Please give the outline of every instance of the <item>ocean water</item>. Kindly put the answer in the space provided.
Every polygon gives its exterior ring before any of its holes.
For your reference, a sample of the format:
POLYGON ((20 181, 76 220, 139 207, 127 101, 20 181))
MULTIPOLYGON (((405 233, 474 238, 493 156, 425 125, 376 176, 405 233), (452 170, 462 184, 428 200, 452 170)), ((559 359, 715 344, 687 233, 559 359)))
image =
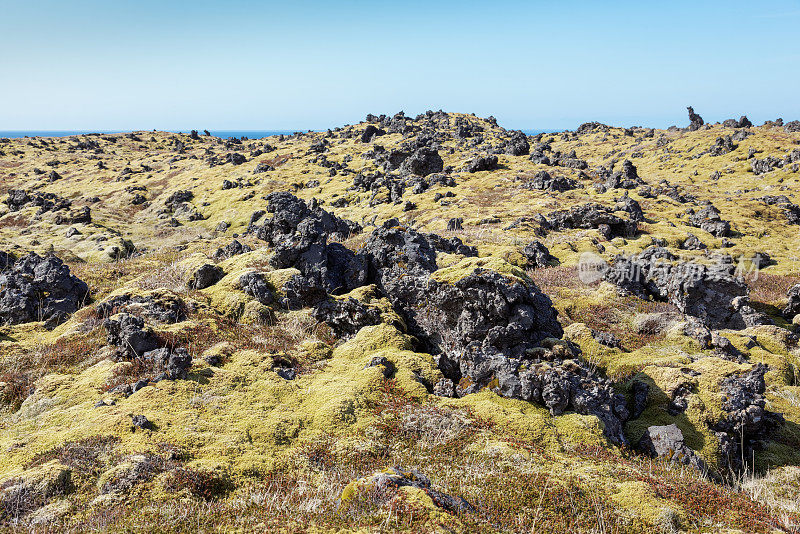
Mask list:
MULTIPOLYGON (((107 134, 116 133, 122 133, 117 131, 79 130, 72 131, 66 130, 0 130, 0 138, 46 137, 65 137, 84 134, 95 133, 107 134)), ((250 139, 259 139, 265 137, 281 135, 290 135, 296 132, 292 130, 211 130, 211 135, 223 138, 238 137, 236 138, 246 137, 250 139)), ((521 129, 526 135, 535 135, 541 133, 553 133, 561 130, 521 129)), ((189 133, 189 131, 174 131, 174 133, 189 133)))
MULTIPOLYGON (((105 134, 120 133, 125 133, 127 132, 99 130, 26 130, 0 130, 0 138, 46 137, 66 137, 76 135, 95 133, 105 134)), ((212 130, 211 135, 223 138, 238 137, 246 137, 250 139, 256 139, 264 137, 280 135, 289 135, 295 132, 288 130, 212 130)), ((184 133, 188 134, 191 130, 181 131, 176 130, 172 133, 184 133)), ((203 135, 202 130, 199 135, 203 135)))

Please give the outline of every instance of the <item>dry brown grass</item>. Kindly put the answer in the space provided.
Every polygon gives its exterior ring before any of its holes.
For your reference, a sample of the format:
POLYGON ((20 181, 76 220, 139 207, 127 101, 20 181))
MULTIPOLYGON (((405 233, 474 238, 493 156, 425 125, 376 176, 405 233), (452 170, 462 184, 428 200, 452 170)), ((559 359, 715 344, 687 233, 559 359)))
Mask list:
POLYGON ((29 222, 23 215, 19 214, 16 215, 10 214, 0 219, 0 228, 25 228, 28 226, 29 222))

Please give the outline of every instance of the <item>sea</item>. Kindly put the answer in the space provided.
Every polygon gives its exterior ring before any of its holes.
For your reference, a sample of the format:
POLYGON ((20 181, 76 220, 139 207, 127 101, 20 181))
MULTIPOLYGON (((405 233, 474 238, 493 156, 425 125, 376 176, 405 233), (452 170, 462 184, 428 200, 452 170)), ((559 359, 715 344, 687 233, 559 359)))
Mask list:
MULTIPOLYGON (((0 138, 48 137, 65 137, 92 133, 109 134, 126 132, 98 130, 0 130, 0 138)), ((210 133, 214 136, 222 138, 236 138, 261 139, 259 138, 281 135, 291 135, 298 130, 211 130, 210 133)), ((554 133, 561 130, 521 129, 526 135, 536 135, 540 133, 554 133)), ((173 133, 189 133, 189 131, 173 131, 173 133)))
MULTIPOLYGON (((8 130, 0 130, 0 138, 46 137, 66 137, 70 136, 94 133, 104 134, 123 133, 128 132, 99 130, 8 130)), ((245 137, 249 139, 259 139, 265 137, 281 135, 290 135, 296 132, 289 130, 211 130, 210 133, 214 136, 222 138, 230 138, 234 137, 238 138, 245 137)), ((190 130, 182 131, 173 131, 173 133, 190 133, 190 130)), ((199 134, 203 135, 202 130, 199 134)))

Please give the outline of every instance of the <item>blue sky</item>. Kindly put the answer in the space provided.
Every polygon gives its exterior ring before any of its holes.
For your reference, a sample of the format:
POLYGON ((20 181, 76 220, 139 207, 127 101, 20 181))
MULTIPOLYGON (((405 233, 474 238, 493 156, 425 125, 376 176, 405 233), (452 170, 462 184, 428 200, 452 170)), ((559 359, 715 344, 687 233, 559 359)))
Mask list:
POLYGON ((545 1, 338 1, 293 0, 280 2, 235 0, 152 1, 148 0, 0 1, 0 129, 320 129, 359 121, 368 113, 418 113, 432 108, 496 116, 505 127, 539 129, 574 128, 583 121, 598 120, 617 125, 665 126, 688 123, 684 106, 691 105, 709 121, 747 114, 755 123, 779 117, 800 119, 800 45, 800 1, 655 2, 545 1))

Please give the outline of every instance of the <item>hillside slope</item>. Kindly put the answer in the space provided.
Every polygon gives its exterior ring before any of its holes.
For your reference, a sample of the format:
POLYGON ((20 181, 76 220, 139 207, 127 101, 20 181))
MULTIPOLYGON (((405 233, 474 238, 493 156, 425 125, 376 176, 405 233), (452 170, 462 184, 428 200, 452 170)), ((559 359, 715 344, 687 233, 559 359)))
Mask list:
POLYGON ((428 111, 419 117, 381 116, 330 131, 248 140, 159 132, 0 140, 0 524, 7 529, 108 530, 317 530, 706 532, 710 531, 791 532, 800 529, 800 351, 795 327, 800 323, 800 206, 800 123, 752 125, 744 118, 707 126, 695 115, 691 127, 660 130, 585 124, 575 131, 529 137, 472 115, 428 111))

